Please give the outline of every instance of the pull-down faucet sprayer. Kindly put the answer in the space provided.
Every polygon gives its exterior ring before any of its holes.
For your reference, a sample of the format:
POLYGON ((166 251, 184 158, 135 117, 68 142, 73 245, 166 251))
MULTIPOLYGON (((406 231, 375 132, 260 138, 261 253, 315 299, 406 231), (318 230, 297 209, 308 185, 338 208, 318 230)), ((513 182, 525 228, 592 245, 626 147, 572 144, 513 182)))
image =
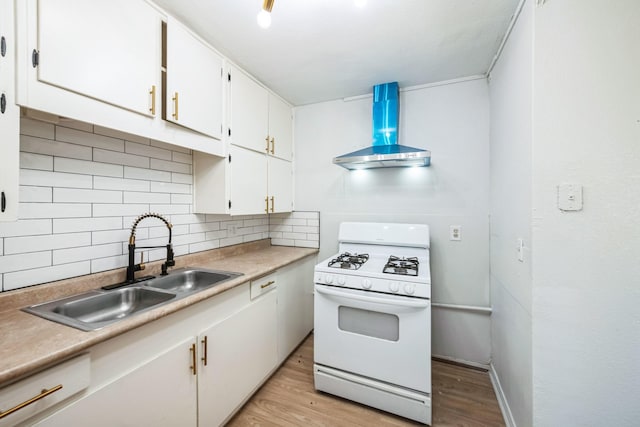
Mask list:
POLYGON ((144 219, 153 217, 162 220, 169 230, 169 238, 166 247, 166 260, 161 267, 161 275, 167 275, 167 268, 175 266, 174 255, 171 242, 172 238, 172 224, 162 216, 156 213, 147 213, 139 216, 133 223, 130 234, 128 247, 129 261, 127 269, 126 282, 131 283, 135 282, 134 272, 143 270, 145 267, 141 259, 141 264, 135 264, 135 249, 143 249, 160 248, 166 246, 145 246, 136 248, 135 241, 135 235, 138 224, 144 219))

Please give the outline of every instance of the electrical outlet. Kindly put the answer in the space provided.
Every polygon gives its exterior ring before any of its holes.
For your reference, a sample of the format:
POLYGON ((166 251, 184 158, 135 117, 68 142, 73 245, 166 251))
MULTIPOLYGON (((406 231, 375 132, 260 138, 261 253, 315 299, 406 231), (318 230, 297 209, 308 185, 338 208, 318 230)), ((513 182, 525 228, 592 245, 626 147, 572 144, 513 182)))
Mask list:
POLYGON ((450 228, 450 240, 455 241, 460 241, 461 239, 461 226, 459 225, 451 225, 450 228))

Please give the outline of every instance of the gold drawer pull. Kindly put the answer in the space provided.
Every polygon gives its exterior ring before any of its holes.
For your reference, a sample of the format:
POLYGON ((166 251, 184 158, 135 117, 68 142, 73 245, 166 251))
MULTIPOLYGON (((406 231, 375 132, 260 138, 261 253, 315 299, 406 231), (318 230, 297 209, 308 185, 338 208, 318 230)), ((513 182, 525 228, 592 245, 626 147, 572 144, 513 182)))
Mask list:
POLYGON ((275 138, 273 137, 272 136, 270 141, 271 143, 271 148, 270 153, 273 155, 275 152, 275 138))
POLYGON ((269 144, 270 142, 268 134, 266 138, 265 137, 266 145, 266 152, 269 153, 269 144))
POLYGON ((191 345, 190 350, 192 358, 192 366, 190 367, 193 373, 193 375, 197 375, 197 371, 196 352, 196 345, 195 343, 191 345))
POLYGON ((274 210, 274 197, 273 195, 270 199, 271 203, 271 211, 273 214, 274 210))
POLYGON ((155 116, 156 93, 156 86, 154 85, 152 85, 151 89, 149 92, 149 93, 151 96, 151 106, 149 109, 151 113, 151 114, 155 116))
POLYGON ((261 285, 260 288, 263 289, 268 287, 275 283, 275 281, 270 281, 266 283, 261 285))
POLYGON ((265 212, 268 213, 269 211, 269 198, 267 197, 265 197, 265 212))
POLYGON ((29 405, 42 399, 59 390, 63 388, 64 385, 60 384, 48 390, 43 389, 40 394, 26 401, 21 403, 10 409, 4 412, 0 412, 0 419, 1 419, 29 405))
POLYGON ((207 336, 204 336, 203 340, 201 340, 201 342, 203 345, 203 356, 201 359, 203 362, 204 366, 207 366, 207 343, 208 341, 207 336))

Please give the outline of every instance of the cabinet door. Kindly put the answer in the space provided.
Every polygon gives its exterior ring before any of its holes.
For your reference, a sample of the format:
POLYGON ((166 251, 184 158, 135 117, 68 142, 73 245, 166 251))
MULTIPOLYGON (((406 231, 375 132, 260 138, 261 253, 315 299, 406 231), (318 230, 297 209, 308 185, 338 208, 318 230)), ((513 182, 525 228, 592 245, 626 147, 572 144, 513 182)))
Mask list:
POLYGON ((208 344, 207 359, 207 366, 200 366, 198 384, 198 412, 200 425, 217 426, 226 421, 262 383, 276 366, 277 355, 276 340, 276 289, 255 300, 244 309, 201 333, 201 341, 206 335, 208 344))
POLYGON ((232 67, 230 71, 230 106, 230 143, 266 154, 268 131, 268 92, 255 81, 239 70, 232 67))
POLYGON ((264 214, 266 209, 267 185, 267 166, 266 155, 243 148, 231 145, 230 150, 231 157, 230 170, 232 175, 230 182, 230 198, 231 202, 230 213, 233 215, 264 214))
POLYGON ((128 426, 197 426, 197 381, 190 368, 192 361, 190 349, 195 340, 191 338, 180 343, 126 375, 89 395, 56 412, 35 425, 51 427, 56 426, 65 427, 83 424, 97 427, 128 426))
POLYGON ((167 109, 165 119, 210 136, 221 139, 222 135, 222 122, 223 92, 222 57, 203 43, 181 24, 169 16, 167 23, 166 62, 167 69, 166 90, 166 103, 167 109))
POLYGON ((0 111, 0 210, 0 221, 13 221, 17 219, 18 199, 19 153, 19 119, 20 112, 19 108, 15 103, 15 51, 13 1, 9 0, 0 0, 0 11, 0 36, 4 37, 6 49, 4 55, 0 55, 0 95, 3 99, 4 111, 0 111))
POLYGON ((100 2, 81 0, 40 0, 38 4, 38 48, 39 54, 38 77, 41 81, 146 115, 151 115, 151 87, 157 83, 160 65, 158 31, 160 20, 159 14, 143 0, 115 0, 100 2))
POLYGON ((313 329, 313 269, 316 261, 316 257, 309 257, 304 260, 278 271, 278 289, 277 293, 278 301, 278 363, 283 362, 289 355, 313 329))
POLYGON ((269 213, 286 212, 291 212, 293 208, 293 189, 292 162, 269 156, 268 161, 268 179, 269 201, 269 213))
POLYGON ((269 94, 269 135, 273 140, 270 149, 270 153, 275 156, 282 159, 292 161, 293 130, 292 113, 291 107, 279 98, 272 94, 269 94))

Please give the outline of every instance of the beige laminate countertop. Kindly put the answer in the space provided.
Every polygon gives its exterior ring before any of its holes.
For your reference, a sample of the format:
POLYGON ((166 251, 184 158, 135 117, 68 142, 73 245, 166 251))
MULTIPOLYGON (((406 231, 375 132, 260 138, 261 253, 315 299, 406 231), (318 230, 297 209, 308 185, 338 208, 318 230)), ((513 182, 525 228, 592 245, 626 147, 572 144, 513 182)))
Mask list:
MULTIPOLYGON (((256 242, 189 255, 176 258, 176 268, 189 266, 238 272, 244 275, 214 287, 140 314, 95 331, 86 332, 60 324, 20 311, 22 307, 72 295, 123 281, 125 277, 124 269, 85 276, 0 294, 0 387, 54 364, 58 363, 99 343, 206 299, 246 282, 267 274, 291 263, 317 253, 317 249, 271 246, 269 240, 256 242)), ((147 264, 146 274, 159 275, 161 261, 147 264)))

